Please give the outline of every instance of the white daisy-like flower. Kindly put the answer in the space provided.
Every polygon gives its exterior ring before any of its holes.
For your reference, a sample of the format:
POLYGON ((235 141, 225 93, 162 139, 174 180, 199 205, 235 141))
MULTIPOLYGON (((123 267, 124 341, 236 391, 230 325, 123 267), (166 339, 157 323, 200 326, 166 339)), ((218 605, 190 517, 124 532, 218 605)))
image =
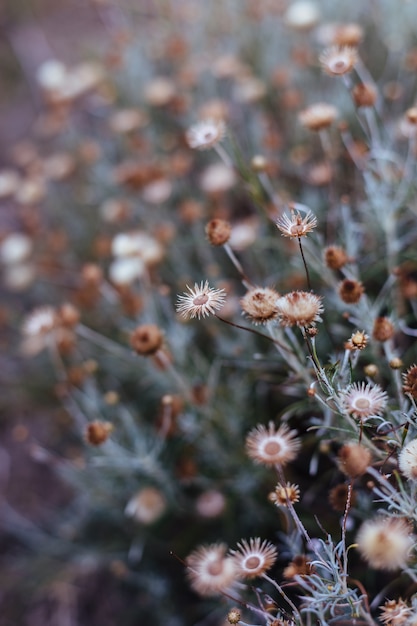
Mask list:
POLYGON ((198 319, 213 314, 223 306, 225 299, 225 293, 224 289, 211 289, 207 280, 204 283, 202 280, 199 286, 196 282, 193 288, 186 286, 189 292, 178 296, 176 310, 185 318, 193 318, 198 317, 198 319))
POLYGON ((351 72, 358 59, 358 54, 356 48, 349 46, 332 46, 332 47, 325 49, 320 56, 319 60, 324 71, 331 75, 342 75, 351 72))
POLYGON ((296 434, 296 430, 290 430, 286 424, 282 424, 277 430, 273 422, 269 422, 268 427, 263 425, 259 425, 249 433, 246 439, 246 450, 249 457, 257 463, 268 465, 284 465, 295 459, 301 444, 299 440, 295 438, 296 434))
POLYGON ((57 321, 57 312, 52 306, 43 306, 35 309, 27 316, 23 324, 22 330, 24 335, 31 337, 48 334, 56 327, 57 321))
POLYGON ((415 538, 412 534, 410 525, 405 519, 385 516, 381 516, 376 518, 365 521, 359 530, 356 540, 359 552, 372 568, 391 571, 405 567, 411 556, 411 551, 415 542, 415 538))
POLYGON ((227 547, 224 543, 211 544, 213 545, 201 546, 198 548, 187 557, 186 562, 188 569, 188 575, 192 588, 201 595, 206 596, 214 595, 228 590, 236 581, 238 577, 238 569, 236 561, 233 557, 227 555, 227 547))
POLYGON ((277 299, 276 306, 280 322, 282 326, 289 327, 293 326, 304 327, 314 326, 316 322, 321 321, 320 314, 324 311, 321 301, 321 297, 310 292, 298 291, 293 291, 277 299))
POLYGON ((342 410, 347 412, 348 414, 357 419, 364 420, 374 417, 381 416, 387 404, 387 394, 382 390, 380 386, 362 382, 363 383, 354 383, 341 392, 339 396, 342 410))
POLYGON ((236 560, 239 572, 239 574, 245 578, 250 579, 261 576, 273 566, 276 560, 278 552, 276 547, 271 543, 266 540, 262 541, 259 537, 251 538, 248 541, 244 539, 237 545, 239 550, 232 550, 231 553, 236 560))
POLYGON ((399 467, 401 471, 408 479, 413 480, 417 480, 417 439, 413 439, 406 444, 401 451, 398 458, 399 467))
POLYGON ((222 140, 226 132, 226 127, 224 121, 220 119, 208 119, 197 123, 189 128, 186 133, 186 140, 190 148, 201 150, 206 150, 211 148, 220 141, 222 140))
POLYGON ((276 225, 284 237, 297 238, 305 236, 317 226, 317 217, 309 210, 303 218, 300 213, 301 212, 291 209, 291 215, 283 214, 276 223, 276 225))

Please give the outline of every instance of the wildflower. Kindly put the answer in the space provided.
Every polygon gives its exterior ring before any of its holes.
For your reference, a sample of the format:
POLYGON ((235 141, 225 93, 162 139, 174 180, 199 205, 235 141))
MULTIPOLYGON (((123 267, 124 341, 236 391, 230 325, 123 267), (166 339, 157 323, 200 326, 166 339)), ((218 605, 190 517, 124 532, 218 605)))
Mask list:
POLYGON ((198 319, 212 314, 223 306, 225 298, 225 293, 223 289, 213 289, 209 287, 208 281, 201 281, 199 286, 196 282, 193 288, 186 286, 189 292, 179 296, 177 302, 177 311, 185 318, 193 318, 198 317, 198 319))
POLYGON ((413 364, 403 375, 403 391, 410 396, 417 399, 417 365, 413 364))
POLYGON ((417 480, 417 439, 413 439, 406 444, 402 449, 398 457, 399 467, 401 471, 408 479, 413 480, 417 480))
POLYGON ((345 279, 340 283, 338 291, 339 295, 343 302, 350 304, 354 304, 358 302, 364 292, 364 289, 362 283, 358 281, 350 279, 345 279))
POLYGON ((157 325, 153 324, 145 324, 137 327, 130 336, 130 343, 133 349, 139 354, 145 356, 153 355, 161 348, 163 341, 163 334, 157 325))
POLYGON ((278 314, 276 306, 276 302, 280 294, 271 288, 267 288, 256 287, 252 289, 249 289, 245 295, 240 301, 244 314, 255 324, 264 324, 277 318, 278 314))
POLYGON ((243 539, 238 545, 238 550, 232 550, 231 553, 235 559, 239 570, 239 574, 245 578, 250 579, 261 576, 263 574, 273 566, 277 557, 277 550, 275 546, 266 540, 262 541, 259 537, 249 539, 249 542, 243 539))
POLYGON ((34 356, 43 350, 54 345, 62 353, 66 353, 74 347, 75 339, 74 333, 67 323, 68 319, 62 318, 60 312, 56 309, 50 306, 43 306, 35 309, 29 314, 23 324, 22 331, 24 336, 22 345, 22 349, 25 354, 29 356, 34 356))
POLYGON ((389 361, 389 365, 391 369, 396 370, 401 369, 403 366, 403 361, 398 357, 394 357, 389 361))
POLYGON ((409 559, 411 550, 414 544, 414 538, 411 533, 411 528, 405 519, 385 516, 381 516, 374 519, 364 522, 359 530, 356 540, 358 545, 358 549, 364 559, 368 562, 370 566, 376 569, 389 570, 395 570, 404 567, 409 559))
POLYGON ((241 619, 241 615, 240 611, 236 608, 232 608, 228 613, 228 614, 227 618, 230 624, 238 624, 241 619))
POLYGON ((331 269, 338 270, 340 269, 349 262, 349 258, 343 248, 338 246, 330 246, 324 249, 324 259, 326 266, 331 269))
POLYGON ((384 411, 387 401, 387 394, 379 387, 381 386, 362 383, 353 383, 346 389, 340 393, 340 397, 342 409, 355 418, 361 420, 365 420, 374 417, 380 416, 384 411))
POLYGON ((369 450, 362 445, 357 443, 351 442, 342 446, 338 453, 338 465, 340 470, 346 475, 351 478, 355 478, 364 475, 371 462, 371 454, 369 450))
POLYGON ((200 179, 200 188, 206 193, 216 195, 224 193, 229 190, 235 185, 237 178, 234 169, 221 162, 208 165, 203 172, 200 179))
POLYGON ((104 443, 108 438, 110 434, 113 430, 113 424, 107 421, 96 420, 87 425, 85 433, 85 439, 89 444, 94 446, 98 446, 104 443))
POLYGON ((273 422, 269 422, 268 428, 263 425, 259 425, 249 433, 246 439, 246 450, 249 457, 257 463, 268 465, 284 465, 296 458, 300 445, 300 441, 295 439, 296 431, 292 430, 285 424, 281 425, 277 431, 273 422))
POLYGON ((22 330, 25 335, 29 337, 33 337, 39 335, 46 335, 52 331, 56 327, 57 321, 57 311, 52 307, 48 306, 44 306, 35 309, 29 314, 24 322, 22 330))
POLYGON ((283 572, 283 577, 288 580, 293 578, 296 576, 301 576, 310 574, 312 569, 311 565, 308 561, 306 555, 296 555, 290 563, 286 567, 283 572))
POLYGON ((374 323, 372 335, 375 340, 383 342, 391 339, 394 334, 394 326, 390 320, 386 317, 377 317, 374 323))
POLYGON ((316 4, 307 0, 298 0, 292 3, 288 8, 285 14, 285 20, 288 26, 298 31, 307 31, 314 27, 318 21, 320 16, 316 4))
POLYGON ((299 501, 300 491, 299 486, 287 482, 286 485, 279 484, 275 487, 275 491, 269 494, 268 499, 277 506, 288 506, 288 502, 295 503, 299 501))
POLYGON ((371 378, 375 378, 378 375, 379 371, 378 367, 375 364, 371 363, 369 364, 368 364, 364 367, 364 371, 365 375, 371 378))
POLYGON ((376 89, 372 84, 366 83, 359 83, 353 87, 352 94, 353 100, 357 107, 370 107, 374 105, 376 101, 378 95, 376 89))
POLYGON ((211 148, 223 139, 226 131, 226 127, 224 121, 221 119, 206 119, 190 127, 186 133, 186 139, 190 148, 201 150, 206 150, 211 148))
POLYGON ((322 67, 324 71, 331 75, 342 75, 351 72, 358 59, 357 51, 354 47, 348 46, 332 46, 332 47, 325 49, 322 53, 319 58, 322 67))
POLYGON ((155 522, 162 516, 166 509, 167 505, 165 497, 160 490, 154 487, 144 487, 130 499, 125 509, 125 514, 139 522, 147 525, 155 522))
POLYGON ((206 224, 205 231, 208 239, 211 245, 217 246, 224 245, 229 240, 231 233, 231 225, 228 221, 221 219, 214 219, 206 224))
POLYGON ((283 236, 294 238, 305 236, 317 226, 317 219, 311 211, 308 211, 304 217, 302 218, 299 212, 291 208, 291 218, 286 213, 278 220, 276 224, 283 236))
POLYGON ((299 113, 299 121, 304 127, 312 131, 319 131, 330 126, 334 122, 337 117, 338 113, 337 109, 333 106, 322 102, 321 103, 317 103, 310 106, 306 109, 299 113))
POLYGON ((223 542, 206 546, 201 546, 189 555, 186 560, 188 568, 188 575, 193 589, 201 595, 206 596, 215 595, 230 588, 237 578, 238 571, 235 559, 230 556, 226 556, 227 547, 223 542))
POLYGON ((317 321, 321 321, 320 314, 324 311, 320 297, 310 292, 298 291, 293 291, 279 298, 276 302, 276 306, 281 324, 286 327, 293 326, 305 327, 314 326, 317 321))
POLYGON ((362 39, 364 35, 364 31, 362 27, 356 23, 346 23, 344 24, 337 25, 333 38, 334 44, 341 46, 349 46, 353 47, 358 46, 362 39))
POLYGON ((401 626, 407 623, 411 613, 411 609, 407 605, 400 597, 398 600, 387 600, 384 605, 385 606, 379 607, 381 610, 380 621, 389 626, 401 626))
POLYGON ((345 344, 345 349, 353 351, 356 350, 363 350, 367 345, 369 340, 369 336, 363 331, 355 331, 351 336, 349 340, 345 344))
POLYGON ((211 489, 202 493, 197 499, 195 505, 196 512, 201 516, 205 518, 215 518, 221 515, 224 511, 226 507, 226 500, 224 495, 218 490, 211 489))

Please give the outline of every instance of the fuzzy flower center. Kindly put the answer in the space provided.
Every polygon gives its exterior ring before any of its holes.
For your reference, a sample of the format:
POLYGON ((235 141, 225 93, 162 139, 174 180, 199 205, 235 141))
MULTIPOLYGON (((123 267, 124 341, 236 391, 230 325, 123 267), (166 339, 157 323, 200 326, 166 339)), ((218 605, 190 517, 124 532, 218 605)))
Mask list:
POLYGON ((355 403, 357 408, 360 409, 366 409, 370 408, 371 404, 368 398, 362 397, 360 398, 358 398, 355 403))
POLYGON ((212 576, 217 576, 221 575, 223 568, 221 560, 217 560, 210 563, 207 568, 208 573, 212 576))
POLYGON ((251 556, 245 560, 244 564, 244 568, 248 569, 249 570, 255 570, 260 566, 262 562, 259 556, 255 555, 251 556))
POLYGON ((196 296, 193 300, 193 304, 196 306, 201 306, 207 303, 209 299, 209 296, 206 294, 202 294, 198 296, 196 296))
POLYGON ((266 443, 264 447, 264 451, 267 455, 272 456, 273 456, 280 453, 282 449, 282 448, 281 444, 277 441, 275 440, 271 440, 266 443))

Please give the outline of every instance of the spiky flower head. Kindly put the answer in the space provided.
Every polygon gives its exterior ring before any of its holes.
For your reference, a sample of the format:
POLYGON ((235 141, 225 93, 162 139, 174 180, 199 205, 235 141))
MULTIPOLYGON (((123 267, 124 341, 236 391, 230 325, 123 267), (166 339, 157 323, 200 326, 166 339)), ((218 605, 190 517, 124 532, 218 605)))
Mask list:
POLYGON ((232 550, 231 553, 236 561, 240 576, 249 579, 255 578, 260 576, 270 569, 274 564, 278 554, 275 546, 266 540, 262 541, 259 537, 251 538, 248 541, 244 539, 238 544, 238 550, 232 550))
POLYGON ((359 350, 363 350, 367 345, 369 340, 369 336, 363 331, 354 331, 351 336, 349 340, 345 344, 344 349, 354 351, 359 350))
POLYGON ((381 516, 374 519, 368 520, 363 523, 356 538, 358 550, 372 568, 391 571, 405 567, 410 557, 410 553, 412 548, 415 543, 415 538, 411 533, 411 528, 407 521, 401 518, 390 517, 386 516, 381 516))
POLYGON ((324 71, 331 75, 338 76, 351 72, 358 59, 358 54, 356 48, 349 46, 332 46, 332 47, 325 49, 320 56, 319 60, 324 71))
POLYGON ((187 557, 186 562, 188 569, 188 575, 192 588, 198 593, 203 596, 211 596, 228 590, 236 581, 238 577, 238 570, 236 562, 234 558, 227 555, 227 546, 221 542, 214 544, 201 546, 194 551, 187 557))
POLYGON ((185 318, 193 318, 198 317, 198 319, 213 314, 224 305, 225 297, 225 293, 224 289, 211 289, 207 280, 204 283, 202 280, 199 286, 196 282, 193 289, 187 285, 188 292, 178 296, 176 310, 185 318))
POLYGON ((276 306, 276 302, 279 297, 279 293, 271 288, 254 287, 254 288, 249 289, 240 302, 243 312, 254 324, 264 324, 278 317, 278 312, 276 306))
POLYGON ((283 214, 276 223, 276 225, 284 237, 297 238, 305 236, 317 227, 317 219, 311 211, 307 211, 304 217, 301 216, 300 212, 291 207, 291 215, 283 214))
POLYGON ((363 421, 372 417, 377 417, 382 415, 387 403, 387 394, 383 391, 379 385, 372 385, 369 383, 360 382, 362 383, 353 383, 344 390, 340 392, 339 396, 341 409, 353 417, 363 421))
POLYGON ((406 444, 402 449, 398 457, 399 467, 401 471, 408 479, 417 481, 417 439, 413 439, 406 444))
POLYGON ((380 620, 388 626, 401 626, 409 623, 408 619, 412 613, 412 611, 408 605, 400 598, 397 600, 387 600, 384 605, 380 607, 381 611, 380 620))
POLYGON ((268 496, 269 501, 273 503, 278 507, 283 506, 288 506, 288 503, 294 504, 299 501, 300 491, 298 485, 292 484, 288 481, 285 485, 277 484, 275 491, 270 493, 268 496))
POLYGON ((267 427, 263 425, 259 425, 249 433, 246 439, 246 450, 249 457, 257 463, 267 465, 284 465, 296 458, 300 445, 300 441, 294 437, 297 435, 296 430, 290 430, 286 424, 282 424, 277 430, 272 420, 267 427))
POLYGON ((316 322, 321 321, 320 314, 324 311, 321 301, 321 297, 316 295, 311 292, 297 291, 293 291, 279 298, 276 302, 276 307, 278 312, 279 320, 282 326, 289 327, 291 326, 306 327, 314 326, 316 322))
POLYGON ((224 138, 226 127, 224 121, 220 119, 206 119, 190 127, 186 133, 186 140, 190 148, 201 150, 206 150, 211 148, 224 138))
POLYGON ((403 391, 410 396, 417 399, 417 365, 413 364, 403 375, 403 391))

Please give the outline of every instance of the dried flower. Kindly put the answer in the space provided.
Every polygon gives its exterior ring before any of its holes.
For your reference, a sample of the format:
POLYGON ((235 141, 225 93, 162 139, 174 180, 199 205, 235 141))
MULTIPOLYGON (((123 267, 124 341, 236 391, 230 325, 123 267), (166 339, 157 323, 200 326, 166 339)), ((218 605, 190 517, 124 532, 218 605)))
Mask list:
POLYGON ((222 219, 214 219, 207 223, 205 230, 208 239, 211 245, 218 246, 224 245, 229 240, 231 233, 231 224, 227 221, 222 219))
POLYGON ((307 575, 311 573, 312 568, 310 564, 305 555, 296 555, 293 559, 285 568, 283 572, 283 576, 286 580, 290 580, 296 576, 303 576, 307 575))
POLYGON ((344 279, 339 285, 338 293, 343 302, 350 304, 354 304, 358 302, 364 292, 364 289, 362 283, 358 281, 350 279, 344 279))
POLYGON ((392 338, 394 334, 395 329, 393 323, 386 317, 377 317, 374 323, 372 335, 375 340, 383 342, 388 340, 392 338))
POLYGON ((230 624, 238 624, 241 619, 241 615, 240 611, 236 608, 232 608, 228 613, 227 618, 230 624))
POLYGON ((378 94, 375 88, 372 84, 366 83, 359 83, 355 85, 352 91, 352 95, 354 102, 357 107, 370 107, 374 105, 377 99, 378 94))
POLYGON ((387 394, 382 390, 380 386, 362 382, 352 384, 339 394, 342 409, 355 418, 361 420, 365 420, 374 417, 380 416, 383 412, 387 403, 387 394))
POLYGON ((202 150, 206 150, 211 148, 223 139, 226 131, 226 127, 224 121, 221 119, 207 119, 196 124, 189 128, 186 134, 186 139, 189 146, 194 149, 202 150))
POLYGON ((356 350, 363 350, 367 345, 369 340, 369 336, 363 331, 355 331, 351 336, 349 340, 345 344, 345 349, 353 351, 356 350))
POLYGON ((189 555, 186 560, 188 568, 188 575, 193 589, 201 595, 206 596, 215 595, 230 588, 237 578, 238 570, 235 559, 226 555, 227 547, 223 542, 206 546, 201 546, 189 555))
POLYGON ((258 463, 268 465, 284 465, 295 459, 301 444, 299 440, 295 438, 296 434, 296 430, 290 430, 286 424, 282 424, 277 431, 273 422, 269 422, 268 428, 263 425, 259 425, 248 434, 246 441, 246 450, 249 457, 258 463))
POLYGON ((331 75, 342 75, 351 72, 358 59, 357 51, 354 47, 346 46, 332 46, 332 47, 325 49, 320 56, 319 60, 324 71, 331 75))
POLYGON ((406 444, 402 449, 399 455, 398 459, 399 467, 401 471, 408 479, 413 480, 417 480, 417 439, 413 439, 406 444))
POLYGON ((224 289, 214 289, 209 287, 208 281, 201 281, 200 286, 196 282, 193 289, 186 284, 186 287, 190 293, 178 296, 176 310, 185 318, 193 318, 198 317, 198 319, 212 314, 223 306, 225 298, 225 293, 224 289))
POLYGON ((278 312, 280 323, 284 326, 294 326, 305 327, 314 326, 316 322, 321 321, 320 314, 324 311, 320 297, 310 292, 298 291, 293 291, 279 298, 276 302, 276 307, 278 312))
POLYGON ((249 289, 245 295, 240 301, 243 312, 254 324, 264 324, 278 317, 278 312, 276 306, 276 302, 279 297, 279 293, 272 288, 268 288, 254 287, 256 288, 249 289))
POLYGON ((299 486, 287 482, 286 485, 276 484, 275 491, 269 494, 268 498, 270 502, 274 503, 277 507, 284 506, 288 506, 288 502, 295 503, 299 501, 300 491, 299 486))
POLYGON ((368 562, 370 566, 376 569, 389 570, 394 570, 405 567, 406 564, 410 557, 410 552, 414 544, 414 538, 411 533, 411 528, 405 519, 385 516, 381 516, 364 522, 359 530, 356 540, 358 545, 358 549, 364 559, 368 562))
POLYGON ((113 424, 107 421, 96 420, 96 421, 89 423, 86 428, 85 434, 85 438, 87 442, 91 445, 98 446, 104 443, 108 438, 114 428, 113 424))
POLYGON ((380 620, 388 626, 401 626, 409 623, 408 620, 412 612, 405 602, 400 598, 397 600, 387 600, 384 605, 385 606, 380 607, 381 611, 380 620))
POLYGON ((132 517, 137 521, 146 525, 151 524, 158 520, 163 514, 167 507, 166 499, 159 489, 152 487, 144 487, 130 499, 125 509, 125 514, 130 517, 132 517))
POLYGON ((312 131, 319 131, 330 126, 334 122, 337 117, 338 113, 337 109, 333 106, 323 102, 321 103, 317 103, 310 106, 306 109, 299 113, 299 119, 301 124, 308 129, 312 131))
POLYGON ((130 343, 133 349, 139 354, 145 356, 153 355, 161 348, 163 341, 163 333, 156 324, 145 324, 137 327, 130 336, 130 343))
POLYGON ((277 550, 275 546, 266 540, 262 541, 259 537, 254 538, 250 538, 249 542, 243 539, 238 545, 238 550, 232 550, 231 553, 236 561, 240 575, 248 579, 259 577, 271 568, 275 563, 277 556, 277 550))
POLYGON ((290 217, 286 214, 279 218, 276 224, 283 236, 294 238, 305 236, 317 226, 317 219, 311 211, 308 211, 304 217, 301 217, 300 213, 292 208, 290 217))
POLYGON ((340 470, 346 475, 351 478, 356 478, 366 473, 367 469, 371 463, 371 452, 364 446, 353 441, 342 446, 338 453, 338 465, 340 470))
POLYGON ((324 249, 324 260, 326 264, 330 269, 339 270, 347 264, 350 260, 346 252, 342 247, 336 246, 330 246, 324 249))
POLYGON ((403 391, 410 396, 417 399, 417 365, 413 364, 403 375, 403 391))

